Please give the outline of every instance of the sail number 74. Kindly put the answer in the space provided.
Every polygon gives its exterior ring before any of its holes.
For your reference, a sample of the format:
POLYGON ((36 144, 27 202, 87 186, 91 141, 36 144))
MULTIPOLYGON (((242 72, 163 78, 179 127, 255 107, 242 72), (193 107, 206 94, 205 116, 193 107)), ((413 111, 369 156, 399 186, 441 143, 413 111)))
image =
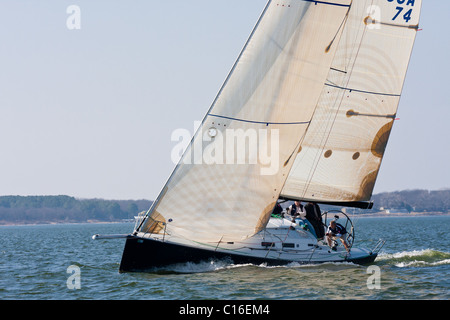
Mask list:
MULTIPOLYGON (((396 8, 397 12, 396 13, 392 19, 393 21, 397 19, 401 15, 407 24, 411 19, 411 16, 413 11, 413 7, 409 9, 401 6, 397 6, 396 8)), ((389 2, 396 2, 400 5, 402 5, 414 7, 415 3, 415 0, 386 0, 389 2)))
MULTIPOLYGON (((403 16, 404 20, 408 23, 411 18, 412 9, 409 9, 403 16)), ((396 7, 396 8, 398 11, 396 15, 394 16, 392 20, 396 20, 399 15, 403 12, 404 8, 402 7, 396 7)))

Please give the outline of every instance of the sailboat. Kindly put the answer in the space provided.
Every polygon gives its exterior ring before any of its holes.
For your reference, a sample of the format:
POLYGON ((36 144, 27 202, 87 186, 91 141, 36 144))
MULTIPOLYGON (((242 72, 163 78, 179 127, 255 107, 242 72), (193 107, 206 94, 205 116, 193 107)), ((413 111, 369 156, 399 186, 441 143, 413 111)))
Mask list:
POLYGON ((220 90, 187 148, 150 209, 140 216, 132 233, 127 236, 120 267, 120 272, 143 271, 174 264, 222 259, 238 264, 245 263, 276 265, 334 262, 370 263, 375 260, 382 243, 370 249, 356 247, 354 240, 354 227, 344 211, 326 212, 319 227, 324 231, 330 220, 337 221, 346 229, 347 248, 334 241, 332 247, 325 237, 319 237, 299 219, 274 215, 273 210, 281 202, 298 200, 323 205, 367 209, 372 208, 371 197, 391 130, 393 126, 419 22, 421 0, 331 0, 325 1, 303 0, 269 0, 220 90))

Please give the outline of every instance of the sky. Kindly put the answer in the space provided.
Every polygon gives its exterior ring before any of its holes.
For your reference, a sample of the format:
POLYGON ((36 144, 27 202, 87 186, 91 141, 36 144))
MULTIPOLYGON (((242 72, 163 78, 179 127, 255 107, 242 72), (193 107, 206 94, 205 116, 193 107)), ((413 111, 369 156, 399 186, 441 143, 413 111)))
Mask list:
MULTIPOLYGON (((194 131, 194 122, 202 120, 251 32, 267 0, 174 0, 170 1, 130 0, 1 0, 0 5, 0 195, 68 195, 80 198, 127 199, 155 199, 174 168, 170 153, 177 142, 171 141, 171 134, 180 127, 194 131), (72 5, 78 6, 80 13, 68 9, 72 5)), ((398 117, 390 138, 374 193, 412 189, 436 190, 450 187, 450 125, 450 98, 447 86, 450 69, 450 35, 446 32, 450 0, 423 0, 421 29, 418 33, 399 108, 398 117)))

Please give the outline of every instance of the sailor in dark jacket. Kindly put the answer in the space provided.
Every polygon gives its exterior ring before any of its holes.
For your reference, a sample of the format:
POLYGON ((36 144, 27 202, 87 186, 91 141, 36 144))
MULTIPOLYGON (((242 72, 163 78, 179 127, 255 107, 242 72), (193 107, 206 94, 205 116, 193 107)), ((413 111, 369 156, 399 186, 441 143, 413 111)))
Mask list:
POLYGON ((292 205, 287 208, 287 212, 293 219, 298 218, 304 219, 305 217, 305 211, 304 207, 301 203, 300 201, 296 200, 292 205))
POLYGON ((311 223, 314 228, 315 233, 317 238, 320 239, 324 237, 325 236, 325 232, 322 220, 322 217, 320 208, 317 203, 309 202, 305 206, 306 215, 306 219, 311 223))
POLYGON ((339 238, 347 251, 348 252, 349 251, 349 247, 345 239, 345 234, 347 234, 347 232, 345 228, 334 220, 332 220, 328 228, 326 233, 328 245, 334 250, 336 250, 335 246, 333 245, 332 240, 339 238))

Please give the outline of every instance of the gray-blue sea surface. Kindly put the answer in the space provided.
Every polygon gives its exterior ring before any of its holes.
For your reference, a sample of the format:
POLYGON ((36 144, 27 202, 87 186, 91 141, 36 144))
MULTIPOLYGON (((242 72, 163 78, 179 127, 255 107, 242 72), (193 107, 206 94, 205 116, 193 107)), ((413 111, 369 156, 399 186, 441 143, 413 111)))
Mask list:
POLYGON ((355 265, 350 263, 327 263, 319 265, 299 265, 295 263, 281 267, 270 267, 263 265, 235 265, 224 262, 187 263, 171 267, 158 269, 151 273, 119 273, 118 269, 125 239, 92 241, 93 234, 126 234, 132 232, 133 223, 105 224, 78 224, 23 226, 0 226, 0 299, 39 300, 142 300, 201 300, 316 299, 326 300, 333 299, 389 300, 400 299, 450 299, 450 240, 449 235, 450 215, 425 217, 392 217, 374 218, 353 216, 356 229, 356 246, 373 247, 379 237, 387 241, 373 267, 355 265))

